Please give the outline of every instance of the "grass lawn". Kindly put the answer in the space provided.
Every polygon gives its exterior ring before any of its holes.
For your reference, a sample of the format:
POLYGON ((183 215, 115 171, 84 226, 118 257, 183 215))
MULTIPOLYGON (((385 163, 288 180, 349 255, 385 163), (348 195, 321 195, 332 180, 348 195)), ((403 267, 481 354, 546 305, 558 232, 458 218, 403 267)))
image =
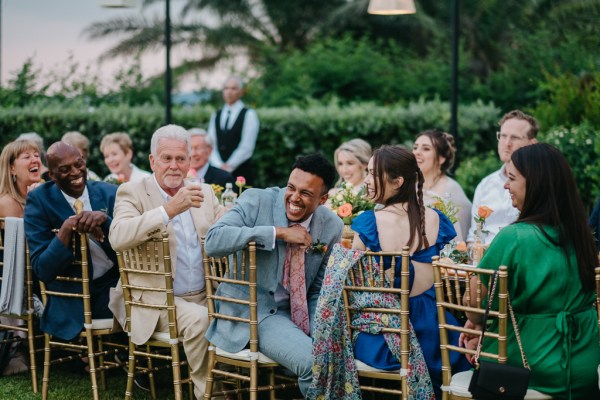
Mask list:
MULTIPOLYGON (((53 367, 50 377, 49 399, 57 400, 92 399, 91 382, 88 374, 74 371, 72 366, 68 364, 53 367)), ((30 372, 0 378, 0 399, 16 399, 20 400, 41 399, 42 376, 43 362, 39 366, 38 380, 39 394, 32 393, 30 372)), ((100 398, 105 400, 112 399, 124 399, 126 384, 126 373, 121 369, 116 369, 107 372, 107 391, 100 389, 100 398)), ((156 374, 157 399, 173 399, 172 379, 171 370, 167 369, 156 374)), ((133 399, 146 399, 150 398, 149 394, 134 386, 133 399)), ((184 398, 188 399, 187 392, 187 387, 184 387, 184 398)))

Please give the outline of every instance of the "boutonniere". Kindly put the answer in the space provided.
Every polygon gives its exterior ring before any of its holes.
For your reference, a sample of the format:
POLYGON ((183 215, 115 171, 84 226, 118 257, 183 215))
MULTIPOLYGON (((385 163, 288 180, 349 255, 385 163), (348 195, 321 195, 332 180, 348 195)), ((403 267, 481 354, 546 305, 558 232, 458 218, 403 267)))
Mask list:
POLYGON ((322 254, 326 253, 328 248, 326 243, 320 242, 320 240, 316 240, 318 241, 312 243, 311 246, 307 247, 306 252, 310 251, 322 254))

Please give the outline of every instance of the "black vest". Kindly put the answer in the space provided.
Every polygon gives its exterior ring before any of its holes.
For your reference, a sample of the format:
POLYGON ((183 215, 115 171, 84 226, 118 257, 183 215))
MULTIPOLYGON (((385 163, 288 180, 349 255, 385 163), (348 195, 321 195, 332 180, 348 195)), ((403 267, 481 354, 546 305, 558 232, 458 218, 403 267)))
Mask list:
POLYGON ((226 130, 221 129, 221 119, 222 109, 217 112, 215 119, 216 135, 217 141, 216 145, 222 160, 226 163, 227 161, 238 146, 241 140, 243 126, 246 113, 248 109, 243 107, 231 128, 232 129, 226 130))

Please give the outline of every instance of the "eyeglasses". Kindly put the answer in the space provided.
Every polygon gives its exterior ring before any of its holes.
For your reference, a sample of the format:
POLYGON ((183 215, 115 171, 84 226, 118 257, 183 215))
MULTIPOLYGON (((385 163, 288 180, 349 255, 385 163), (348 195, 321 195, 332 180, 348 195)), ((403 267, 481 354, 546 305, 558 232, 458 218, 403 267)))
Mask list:
POLYGON ((497 133, 496 131, 496 136, 498 141, 506 141, 515 142, 522 141, 526 139, 526 137, 523 137, 514 135, 510 135, 506 133, 503 133, 498 131, 497 133))

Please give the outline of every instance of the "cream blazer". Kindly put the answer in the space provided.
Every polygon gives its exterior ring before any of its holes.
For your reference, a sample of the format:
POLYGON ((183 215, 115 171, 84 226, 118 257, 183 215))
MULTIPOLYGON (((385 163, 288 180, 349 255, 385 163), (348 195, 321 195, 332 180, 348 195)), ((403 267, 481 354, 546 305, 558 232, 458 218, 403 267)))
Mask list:
MULTIPOLYGON (((170 252, 173 277, 176 276, 177 249, 172 224, 164 225, 163 218, 160 208, 165 202, 152 175, 139 182, 130 182, 122 184, 118 189, 109 237, 110 242, 114 250, 118 251, 134 247, 152 237, 160 238, 162 233, 165 229, 169 235, 170 252)), ((204 200, 200 208, 190 208, 197 233, 199 239, 206 235, 209 228, 214 222, 221 207, 210 185, 202 184, 202 189, 204 193, 204 200)), ((160 311, 142 308, 135 308, 131 316, 134 329, 131 333, 133 342, 137 344, 144 344, 154 332, 160 316, 160 311)), ((119 324, 124 327, 126 318, 122 288, 120 280, 116 287, 111 290, 109 307, 119 324)), ((166 297, 163 293, 137 291, 132 293, 136 300, 166 303, 166 297)), ((155 286, 162 285, 163 278, 158 276, 140 277, 129 283, 151 284, 155 286)))

